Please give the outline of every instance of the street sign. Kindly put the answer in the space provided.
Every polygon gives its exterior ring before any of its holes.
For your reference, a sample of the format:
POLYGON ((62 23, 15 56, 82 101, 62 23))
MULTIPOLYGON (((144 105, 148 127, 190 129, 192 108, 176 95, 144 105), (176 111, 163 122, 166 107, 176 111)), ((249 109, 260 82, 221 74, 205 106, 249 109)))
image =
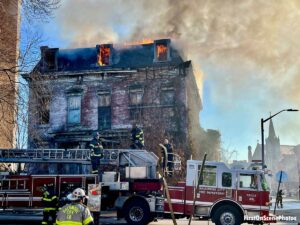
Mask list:
POLYGON ((288 180, 288 176, 286 172, 284 171, 278 171, 276 174, 276 178, 277 182, 280 182, 280 175, 281 177, 281 182, 287 182, 288 180))

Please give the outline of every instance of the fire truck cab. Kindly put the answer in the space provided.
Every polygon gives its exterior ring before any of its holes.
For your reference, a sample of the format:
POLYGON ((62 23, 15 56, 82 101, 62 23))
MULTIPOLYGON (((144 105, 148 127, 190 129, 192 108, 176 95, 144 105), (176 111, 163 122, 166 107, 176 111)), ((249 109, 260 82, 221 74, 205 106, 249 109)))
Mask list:
MULTIPOLYGON (((266 185, 263 171, 257 170, 231 169, 221 162, 205 162, 203 173, 203 181, 199 187, 199 192, 195 193, 196 187, 198 180, 202 163, 201 161, 193 160, 187 160, 187 174, 185 183, 178 183, 178 185, 169 187, 174 213, 178 216, 194 216, 203 219, 210 219, 218 225, 236 225, 244 222, 248 222, 247 218, 259 216, 260 217, 268 216, 269 212, 269 192, 266 185), (195 199, 195 206, 193 207, 194 197, 195 199)), ((169 206, 165 203, 165 211, 168 211, 169 206)), ((251 224, 256 221, 251 220, 251 224)), ((262 222, 260 220, 256 222, 262 222)))

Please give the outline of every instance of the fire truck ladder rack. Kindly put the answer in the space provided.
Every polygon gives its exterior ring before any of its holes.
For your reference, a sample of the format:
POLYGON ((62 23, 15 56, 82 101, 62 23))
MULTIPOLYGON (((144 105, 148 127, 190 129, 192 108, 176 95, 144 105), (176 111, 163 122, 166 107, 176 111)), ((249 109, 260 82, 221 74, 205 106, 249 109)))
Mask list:
POLYGON ((86 164, 90 164, 90 149, 0 149, 0 163, 48 163, 69 163, 86 164))
POLYGON ((7 179, 4 177, 0 182, 0 194, 1 204, 2 208, 6 208, 8 205, 8 200, 17 199, 28 199, 28 206, 31 207, 32 205, 33 197, 31 192, 26 187, 28 186, 29 180, 28 178, 18 179, 7 179))

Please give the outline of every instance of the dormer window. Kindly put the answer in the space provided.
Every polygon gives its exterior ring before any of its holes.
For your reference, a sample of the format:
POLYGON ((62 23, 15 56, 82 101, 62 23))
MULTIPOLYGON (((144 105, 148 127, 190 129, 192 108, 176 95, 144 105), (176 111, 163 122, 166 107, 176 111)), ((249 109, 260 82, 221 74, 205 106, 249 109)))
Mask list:
POLYGON ((41 49, 42 53, 41 51, 43 62, 43 66, 46 71, 52 71, 57 69, 57 58, 58 48, 54 48, 42 47, 41 49))
POLYGON ((168 39, 165 39, 161 40, 156 40, 154 43, 154 61, 157 62, 162 62, 169 61, 170 59, 170 40, 168 39))
POLYGON ((97 45, 97 61, 99 66, 106 66, 110 65, 111 57, 111 45, 109 44, 105 44, 107 45, 97 45))

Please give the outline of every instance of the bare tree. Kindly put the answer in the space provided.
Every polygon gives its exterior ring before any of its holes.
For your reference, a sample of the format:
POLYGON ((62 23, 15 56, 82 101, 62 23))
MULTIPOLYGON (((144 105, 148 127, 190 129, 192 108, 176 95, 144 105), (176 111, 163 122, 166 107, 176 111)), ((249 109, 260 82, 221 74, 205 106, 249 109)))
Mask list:
MULTIPOLYGON (((0 63, 0 147, 10 147, 25 148, 27 144, 28 126, 28 96, 29 88, 28 84, 20 75, 27 73, 36 65, 39 59, 39 47, 42 42, 42 35, 30 28, 35 21, 39 21, 46 22, 53 14, 54 10, 59 8, 60 0, 0 0, 0 63), (19 15, 20 11, 22 14, 21 18, 24 25, 20 32, 20 19, 19 15), (19 33, 22 32, 22 40, 19 44, 19 33)), ((10 169, 7 164, 1 164, 0 168, 10 169)), ((33 92, 39 92, 40 87, 35 86, 33 92)))

